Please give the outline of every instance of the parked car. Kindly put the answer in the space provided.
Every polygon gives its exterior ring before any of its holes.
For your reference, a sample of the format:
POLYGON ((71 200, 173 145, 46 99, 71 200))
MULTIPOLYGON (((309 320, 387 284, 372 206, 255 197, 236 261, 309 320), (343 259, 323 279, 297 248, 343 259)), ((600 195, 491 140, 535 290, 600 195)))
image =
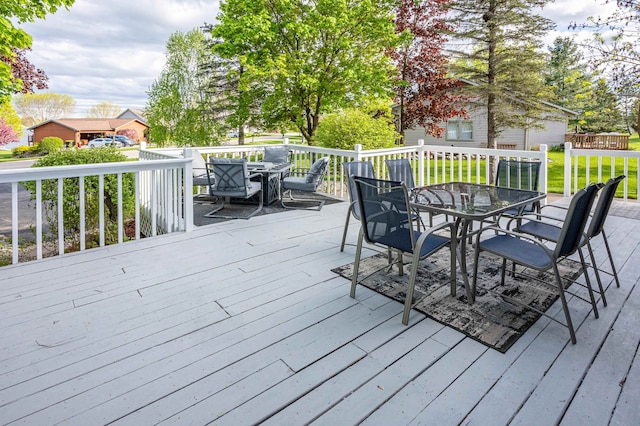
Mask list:
POLYGON ((124 135, 115 135, 114 137, 116 141, 120 142, 124 147, 130 147, 135 145, 135 141, 131 140, 131 139, 124 135))
POLYGON ((227 137, 238 137, 239 135, 238 131, 234 130, 227 132, 227 137))
POLYGON ((120 142, 116 141, 114 143, 113 139, 109 138, 97 138, 90 141, 89 140, 88 147, 91 148, 95 148, 107 146, 114 146, 119 147, 123 145, 120 142))

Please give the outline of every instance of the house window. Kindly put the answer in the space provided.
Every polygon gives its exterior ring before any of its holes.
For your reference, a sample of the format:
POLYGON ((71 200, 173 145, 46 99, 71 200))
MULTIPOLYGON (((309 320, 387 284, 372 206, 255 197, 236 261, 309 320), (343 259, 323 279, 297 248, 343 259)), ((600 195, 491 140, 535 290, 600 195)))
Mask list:
POLYGON ((470 121, 455 120, 453 121, 447 121, 447 133, 446 140, 473 140, 473 123, 470 121))

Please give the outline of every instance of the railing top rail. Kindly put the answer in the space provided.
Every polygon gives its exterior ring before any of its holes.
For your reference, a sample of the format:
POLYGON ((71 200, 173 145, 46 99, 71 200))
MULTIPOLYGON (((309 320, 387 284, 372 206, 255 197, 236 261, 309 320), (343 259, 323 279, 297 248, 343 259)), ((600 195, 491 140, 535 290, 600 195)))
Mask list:
POLYGON ((609 150, 593 149, 571 148, 570 153, 571 156, 597 156, 606 157, 629 158, 633 158, 640 159, 640 152, 636 151, 622 150, 609 150))
POLYGON ((140 161, 134 162, 122 162, 91 164, 27 168, 7 170, 0 170, 0 183, 7 183, 36 180, 41 179, 49 179, 66 178, 84 176, 93 176, 103 174, 112 174, 161 169, 169 169, 181 167, 193 160, 190 159, 177 159, 140 161))

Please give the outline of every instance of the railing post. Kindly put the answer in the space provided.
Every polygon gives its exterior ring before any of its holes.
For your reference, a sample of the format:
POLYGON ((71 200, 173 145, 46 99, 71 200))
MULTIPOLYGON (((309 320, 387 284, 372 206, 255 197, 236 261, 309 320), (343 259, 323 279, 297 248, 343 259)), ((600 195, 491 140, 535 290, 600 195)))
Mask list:
MULTIPOLYGON (((183 170, 184 192, 184 208, 185 232, 190 232, 194 229, 193 210, 193 175, 192 171, 193 169, 192 160, 185 163, 183 170)), ((191 159, 193 154, 192 148, 185 148, 183 154, 185 159, 191 159)))
POLYGON ((544 144, 540 144, 540 151, 542 154, 540 172, 539 180, 540 184, 541 192, 548 193, 548 145, 544 144))
POLYGON ((564 147, 564 181, 563 196, 567 197, 571 196, 571 191, 572 169, 571 165, 572 149, 572 142, 565 142, 564 147))
POLYGON ((417 149, 418 159, 417 170, 418 168, 418 175, 417 186, 425 186, 424 179, 424 171, 425 163, 424 158, 425 156, 424 139, 418 139, 417 149))
POLYGON ((357 161, 362 161, 362 145, 360 144, 355 144, 354 149, 355 153, 355 157, 354 160, 357 161))

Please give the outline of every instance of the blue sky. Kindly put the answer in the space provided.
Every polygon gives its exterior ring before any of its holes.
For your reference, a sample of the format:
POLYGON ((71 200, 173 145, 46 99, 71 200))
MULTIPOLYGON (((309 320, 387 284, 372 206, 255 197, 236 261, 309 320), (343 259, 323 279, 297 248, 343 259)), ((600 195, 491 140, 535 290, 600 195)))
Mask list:
MULTIPOLYGON (((70 94, 77 101, 76 116, 82 116, 92 106, 100 102, 109 101, 126 108, 143 108, 146 100, 146 92, 151 84, 161 73, 165 57, 165 45, 170 35, 176 31, 186 32, 207 22, 214 22, 219 10, 219 0, 77 0, 69 11, 62 10, 41 20, 21 26, 33 37, 33 50, 28 56, 32 63, 46 72, 49 77, 49 92, 70 94)), ((590 15, 606 15, 611 6, 604 5, 605 0, 557 0, 545 8, 542 13, 557 23, 557 30, 548 35, 547 39, 550 44, 557 35, 565 33, 570 21, 582 22, 590 15)))

